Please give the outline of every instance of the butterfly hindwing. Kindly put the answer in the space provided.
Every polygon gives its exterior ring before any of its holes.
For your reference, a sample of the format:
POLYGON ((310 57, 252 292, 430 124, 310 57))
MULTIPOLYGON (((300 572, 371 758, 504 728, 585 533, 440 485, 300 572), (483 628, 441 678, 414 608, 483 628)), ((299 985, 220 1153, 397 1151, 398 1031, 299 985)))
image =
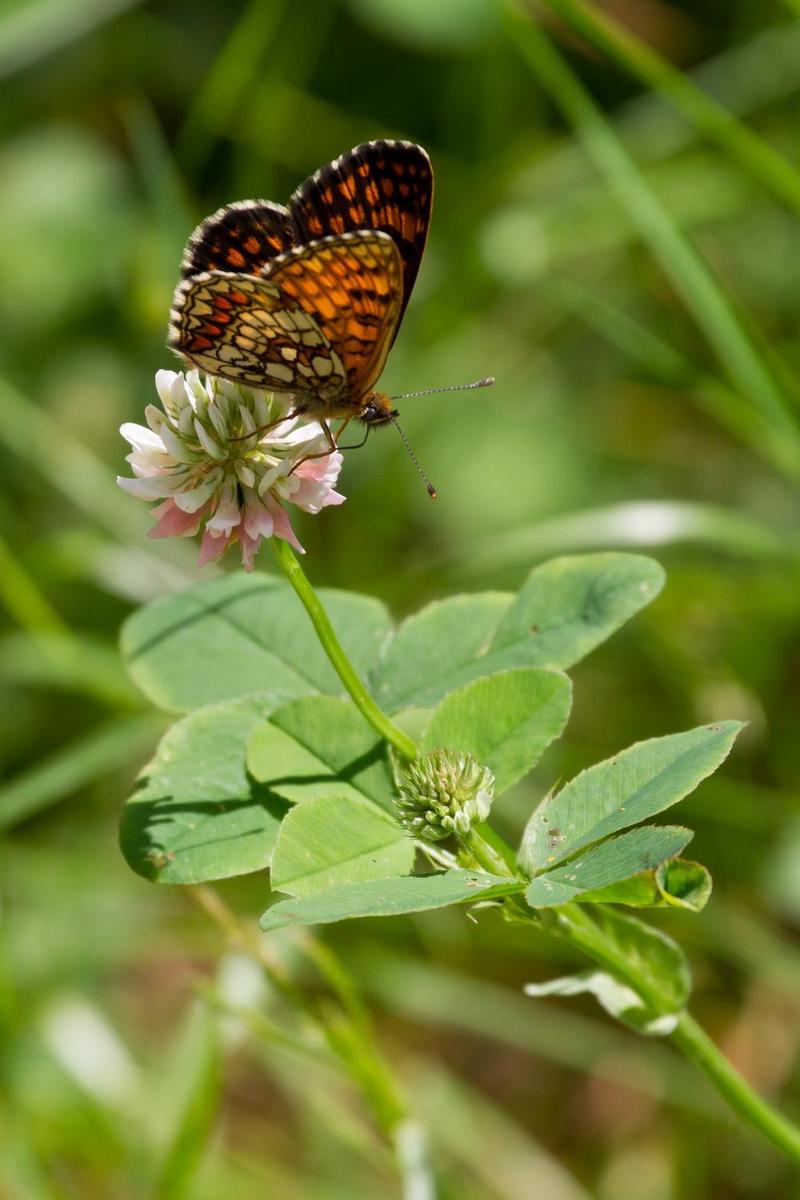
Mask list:
POLYGON ((270 266, 266 281, 277 286, 286 301, 297 305, 309 314, 343 363, 350 394, 357 402, 369 391, 380 374, 398 326, 402 307, 402 265, 394 241, 385 234, 357 231, 339 236, 323 238, 293 250, 277 259, 270 266))
POLYGON ((201 223, 192 234, 185 250, 181 269, 183 278, 211 271, 234 272, 257 276, 274 257, 290 249, 294 243, 294 231, 288 209, 272 202, 260 200, 247 200, 226 205, 201 223))
POLYGON ((341 359, 309 312, 290 301, 276 284, 265 279, 233 273, 213 272, 198 274, 179 284, 172 304, 168 345, 197 367, 210 374, 270 390, 312 394, 322 400, 335 398, 347 389, 347 376, 341 359))
POLYGON ((380 140, 360 145, 338 158, 305 181, 291 196, 289 207, 297 241, 302 244, 316 238, 362 229, 372 229, 390 235, 399 251, 403 272, 402 298, 398 324, 408 302, 419 268, 426 243, 433 199, 433 173, 427 153, 419 145, 404 141, 380 140))

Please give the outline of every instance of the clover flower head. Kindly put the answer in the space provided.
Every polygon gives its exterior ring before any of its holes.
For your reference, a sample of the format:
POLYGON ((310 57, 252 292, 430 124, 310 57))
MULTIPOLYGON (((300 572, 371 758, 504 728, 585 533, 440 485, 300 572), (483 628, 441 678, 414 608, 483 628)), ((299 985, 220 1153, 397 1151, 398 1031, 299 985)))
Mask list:
POLYGON ((156 373, 156 387, 163 409, 149 404, 145 411, 147 427, 127 422, 120 430, 133 449, 127 457, 134 478, 118 477, 119 486, 140 499, 161 501, 152 512, 157 519, 149 537, 191 536, 203 527, 199 564, 217 561, 229 546, 239 544, 244 568, 251 571, 261 540, 276 535, 303 551, 293 532, 286 509, 288 502, 309 513, 318 513, 323 507, 341 504, 345 498, 334 490, 343 461, 340 452, 325 453, 328 444, 318 424, 289 416, 291 402, 287 397, 245 387, 192 369, 186 373, 161 370, 156 373))
POLYGON ((436 748, 404 766, 399 798, 394 802, 401 823, 414 837, 429 841, 440 841, 453 834, 463 837, 477 824, 487 819, 493 801, 495 781, 492 772, 477 761, 470 753, 436 748))

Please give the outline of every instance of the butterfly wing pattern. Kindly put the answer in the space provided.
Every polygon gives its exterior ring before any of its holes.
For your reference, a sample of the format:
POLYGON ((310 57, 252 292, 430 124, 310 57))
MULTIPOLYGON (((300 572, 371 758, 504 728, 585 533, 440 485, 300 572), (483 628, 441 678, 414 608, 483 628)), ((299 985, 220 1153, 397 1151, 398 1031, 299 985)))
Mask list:
POLYGON ((403 297, 400 314, 401 319, 415 282, 427 240, 433 196, 433 174, 428 154, 415 143, 399 141, 376 141, 354 148, 314 174, 297 189, 290 199, 290 211, 300 242, 328 234, 340 234, 357 229, 368 228, 388 234, 397 246, 403 266, 403 297))
POLYGON ((169 344, 206 372, 269 389, 298 393, 297 410, 332 417, 354 416, 381 371, 398 321, 401 290, 401 264, 394 242, 385 234, 361 231, 320 239, 273 259, 268 274, 258 277, 226 272, 204 272, 180 283, 173 307, 169 344))
POLYGON ((344 366, 349 391, 354 399, 367 394, 381 373, 399 321, 402 291, 402 267, 396 245, 386 234, 356 231, 314 241, 275 260, 267 278, 311 317, 330 345, 335 348, 344 366))
POLYGON ((222 272, 207 272, 192 277, 179 285, 172 312, 168 344, 205 372, 260 388, 302 394, 310 392, 318 396, 321 404, 327 404, 346 389, 347 379, 343 363, 311 315, 287 301, 275 285, 258 277, 222 272))
POLYGON ((226 206, 197 226, 187 245, 172 309, 168 344, 191 363, 209 373, 262 388, 295 393, 297 410, 320 418, 358 416, 385 363, 417 275, 426 240, 432 201, 433 181, 429 158, 423 149, 409 142, 377 141, 354 148, 304 182, 291 197, 288 208, 266 201, 246 201, 226 206))
POLYGON ((296 242, 289 210, 280 205, 264 200, 234 202, 225 206, 203 221, 193 232, 185 249, 180 273, 184 279, 206 271, 224 271, 260 275, 271 259, 289 250, 296 242))

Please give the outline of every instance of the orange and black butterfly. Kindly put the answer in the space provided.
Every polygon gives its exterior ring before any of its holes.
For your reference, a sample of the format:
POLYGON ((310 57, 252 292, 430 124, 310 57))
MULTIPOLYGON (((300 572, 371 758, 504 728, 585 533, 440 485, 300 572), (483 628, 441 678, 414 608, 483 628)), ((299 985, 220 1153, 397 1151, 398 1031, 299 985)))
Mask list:
POLYGON ((193 365, 213 375, 267 390, 292 393, 294 414, 318 419, 333 449, 336 445, 326 421, 358 419, 369 427, 395 420, 392 398, 373 390, 396 336, 418 272, 427 239, 433 196, 433 173, 427 152, 409 141, 379 140, 360 145, 311 176, 295 191, 286 207, 263 200, 233 202, 202 222, 189 239, 171 313, 168 345, 193 365))
POLYGON ((266 201, 242 201, 222 208, 198 227, 189 240, 171 316, 169 345, 196 366, 212 374, 266 389, 293 392, 297 410, 323 419, 361 417, 377 423, 386 398, 370 399, 370 393, 383 367, 416 278, 428 234, 434 182, 429 157, 421 147, 402 141, 375 141, 355 148, 302 183, 285 207, 266 201))

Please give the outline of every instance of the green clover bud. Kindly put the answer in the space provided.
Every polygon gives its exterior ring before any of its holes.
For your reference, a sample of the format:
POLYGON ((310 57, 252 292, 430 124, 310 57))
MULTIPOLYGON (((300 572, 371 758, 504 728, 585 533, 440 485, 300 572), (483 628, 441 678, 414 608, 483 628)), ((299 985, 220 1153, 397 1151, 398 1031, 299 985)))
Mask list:
POLYGON ((401 797, 395 801, 399 818, 404 827, 415 837, 430 841, 440 841, 451 835, 465 837, 475 825, 487 820, 494 793, 494 775, 469 753, 435 748, 406 765, 403 770, 405 781, 400 785, 401 797))

